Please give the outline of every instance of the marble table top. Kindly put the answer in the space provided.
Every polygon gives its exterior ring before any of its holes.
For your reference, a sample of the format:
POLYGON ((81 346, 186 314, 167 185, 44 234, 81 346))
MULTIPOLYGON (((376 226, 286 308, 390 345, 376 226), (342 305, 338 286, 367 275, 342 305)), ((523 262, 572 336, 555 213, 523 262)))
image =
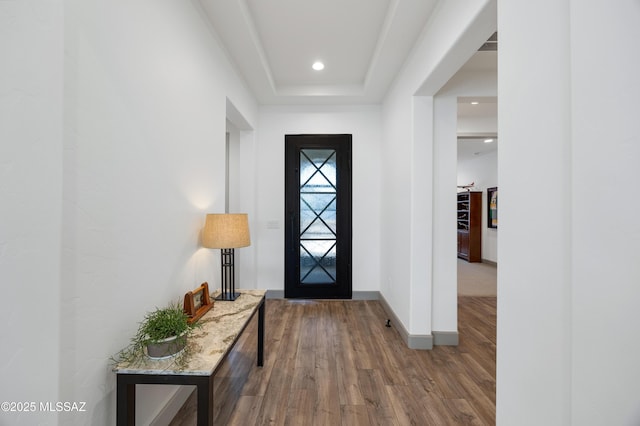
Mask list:
MULTIPOLYGON (((174 358, 159 360, 153 360, 144 355, 139 357, 136 361, 130 363, 122 362, 116 365, 113 370, 118 374, 191 375, 212 375, 247 324, 265 296, 267 290, 236 290, 242 294, 234 301, 215 301, 214 306, 197 322, 202 325, 194 331, 187 343, 191 352, 184 365, 178 366, 174 358)), ((212 294, 212 301, 216 294, 212 294)))

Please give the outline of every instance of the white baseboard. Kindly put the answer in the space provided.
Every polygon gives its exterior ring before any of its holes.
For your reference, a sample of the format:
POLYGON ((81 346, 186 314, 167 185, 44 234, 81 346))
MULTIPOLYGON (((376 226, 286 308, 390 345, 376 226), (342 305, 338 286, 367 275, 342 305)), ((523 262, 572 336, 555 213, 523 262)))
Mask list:
POLYGON ((269 299, 284 299, 284 290, 267 290, 266 294, 266 298, 269 299))
POLYGON ((459 333, 451 331, 448 332, 444 331, 433 331, 433 339, 434 345, 439 346, 457 346, 459 343, 459 333))
POLYGON ((386 300, 381 294, 380 297, 380 303, 387 314, 391 322, 391 326, 396 328, 402 339, 410 349, 415 349, 428 350, 432 349, 434 344, 432 335, 411 335, 406 329, 386 300))

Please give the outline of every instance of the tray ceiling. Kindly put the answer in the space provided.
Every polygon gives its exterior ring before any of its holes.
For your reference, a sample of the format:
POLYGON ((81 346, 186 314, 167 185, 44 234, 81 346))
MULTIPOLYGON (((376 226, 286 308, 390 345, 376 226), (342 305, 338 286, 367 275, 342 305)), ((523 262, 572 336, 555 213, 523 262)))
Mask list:
POLYGON ((437 0, 249 0, 201 0, 206 13, 230 57, 249 86, 262 104, 311 103, 377 103, 381 101, 432 13, 437 0), (323 71, 314 71, 311 67, 314 61, 321 61, 326 65, 323 71))

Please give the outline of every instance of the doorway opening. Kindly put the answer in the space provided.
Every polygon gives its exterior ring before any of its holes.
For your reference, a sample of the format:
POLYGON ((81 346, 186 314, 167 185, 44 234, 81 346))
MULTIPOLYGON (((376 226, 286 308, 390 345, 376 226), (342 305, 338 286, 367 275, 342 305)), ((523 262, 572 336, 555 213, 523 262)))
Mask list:
POLYGON ((458 296, 478 296, 497 297, 497 228, 498 224, 497 211, 497 147, 498 143, 497 126, 497 97, 458 97, 458 118, 457 160, 458 208, 457 212, 458 246, 457 272, 458 296), (467 244, 461 244, 462 239, 467 244))
POLYGON ((351 240, 352 230, 351 195, 351 135, 285 135, 285 234, 285 298, 337 298, 348 299, 352 298, 351 267, 351 240))

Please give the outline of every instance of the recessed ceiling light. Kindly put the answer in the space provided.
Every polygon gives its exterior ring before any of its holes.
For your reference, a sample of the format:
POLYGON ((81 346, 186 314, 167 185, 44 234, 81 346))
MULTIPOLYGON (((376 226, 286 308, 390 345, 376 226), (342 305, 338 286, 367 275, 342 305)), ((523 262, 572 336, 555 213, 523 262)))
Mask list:
POLYGON ((313 69, 317 71, 323 70, 325 66, 322 62, 318 61, 316 61, 312 66, 313 69))
POLYGON ((484 142, 485 143, 491 143, 495 140, 491 138, 487 138, 489 139, 485 139, 484 142))
POLYGON ((477 105, 480 103, 477 101, 473 101, 472 100, 471 105, 477 105))

